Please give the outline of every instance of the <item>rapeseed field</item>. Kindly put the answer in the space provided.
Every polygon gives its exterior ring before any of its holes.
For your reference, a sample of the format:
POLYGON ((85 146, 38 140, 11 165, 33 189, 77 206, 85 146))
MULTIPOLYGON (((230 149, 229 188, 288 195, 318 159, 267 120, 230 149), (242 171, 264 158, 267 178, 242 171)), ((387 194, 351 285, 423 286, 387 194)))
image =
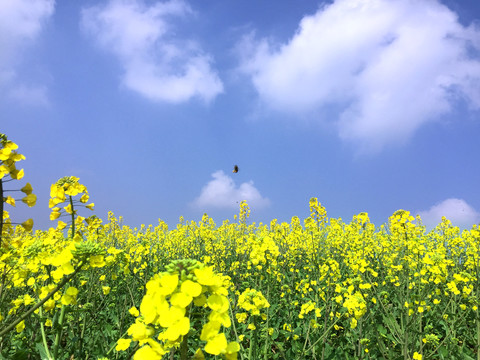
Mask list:
POLYGON ((9 217, 8 206, 35 206, 36 198, 29 182, 18 190, 15 184, 24 177, 23 170, 17 170, 17 163, 26 158, 17 151, 18 146, 2 134, 0 140, 1 243, 0 248, 0 359, 242 359, 246 360, 267 359, 480 359, 480 315, 479 311, 480 231, 478 226, 461 231, 446 219, 428 233, 420 220, 404 210, 397 210, 385 225, 374 226, 366 213, 357 214, 350 222, 327 217, 326 209, 314 197, 309 201, 310 215, 305 220, 294 216, 289 223, 248 224, 249 206, 243 201, 235 221, 216 224, 207 214, 198 222, 181 219, 176 227, 170 228, 165 222, 133 229, 122 223, 122 218, 111 213, 105 223, 93 214, 94 208, 86 186, 73 176, 61 178, 49 189, 52 226, 49 230, 32 232, 33 220, 19 222, 9 217))

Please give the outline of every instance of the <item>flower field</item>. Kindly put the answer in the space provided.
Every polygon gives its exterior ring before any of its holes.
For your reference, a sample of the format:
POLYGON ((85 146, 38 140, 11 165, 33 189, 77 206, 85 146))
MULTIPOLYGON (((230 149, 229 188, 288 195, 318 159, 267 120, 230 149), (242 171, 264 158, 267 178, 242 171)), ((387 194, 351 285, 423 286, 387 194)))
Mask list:
POLYGON ((105 223, 90 213, 94 210, 86 187, 75 177, 63 177, 49 189, 52 226, 49 230, 32 232, 33 220, 16 224, 6 209, 20 202, 34 206, 37 199, 29 182, 17 191, 14 185, 25 176, 15 165, 25 158, 17 152, 17 146, 2 134, 0 150, 1 235, 0 256, 0 359, 370 359, 480 359, 480 315, 479 310, 480 230, 478 226, 461 232, 446 219, 429 233, 408 211, 398 210, 390 218, 387 225, 376 227, 365 212, 358 214, 349 222, 328 217, 325 209, 314 197, 309 201, 310 216, 305 219, 294 218, 288 223, 248 224, 249 208, 243 201, 235 221, 217 224, 205 214, 200 222, 181 220, 173 229, 159 219, 159 224, 132 229, 111 213, 105 223), (22 199, 11 195, 21 193, 22 199))

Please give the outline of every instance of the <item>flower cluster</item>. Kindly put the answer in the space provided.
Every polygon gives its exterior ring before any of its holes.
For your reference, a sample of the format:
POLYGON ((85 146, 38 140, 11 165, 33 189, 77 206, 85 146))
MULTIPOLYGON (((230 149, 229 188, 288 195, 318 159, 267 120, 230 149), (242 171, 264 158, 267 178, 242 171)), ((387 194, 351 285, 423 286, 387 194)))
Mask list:
POLYGON ((346 298, 343 304, 344 307, 347 308, 349 315, 353 315, 353 318, 351 320, 351 328, 355 328, 357 325, 357 320, 361 318, 365 314, 367 310, 366 302, 363 296, 360 292, 356 292, 353 294, 345 294, 346 298))
MULTIPOLYGON (((24 169, 17 170, 16 165, 17 162, 25 159, 25 156, 17 152, 18 145, 7 139, 6 135, 0 133, 0 196, 1 200, 0 207, 0 240, 7 234, 12 235, 12 223, 8 212, 4 208, 4 203, 16 207, 16 201, 20 200, 24 203, 31 207, 35 205, 37 199, 36 195, 32 193, 33 189, 30 183, 28 183, 19 190, 6 190, 3 186, 4 183, 12 180, 21 180, 24 176, 24 169), (19 199, 9 195, 5 196, 5 192, 15 192, 20 191, 26 195, 23 198, 19 199)), ((24 229, 28 231, 32 230, 33 226, 33 219, 29 219, 21 224, 24 229)))
MULTIPOLYGON (((81 204, 92 211, 95 203, 92 203, 85 205, 89 199, 89 195, 86 186, 79 183, 79 178, 72 176, 60 178, 55 184, 51 184, 49 206, 52 210, 50 216, 50 220, 56 220, 61 216, 63 211, 68 215, 72 217, 72 223, 75 215, 77 215, 75 207, 81 204), (67 202, 69 203, 62 208, 57 205, 67 202), (82 195, 79 200, 75 200, 72 198, 78 195, 82 195)), ((63 228, 67 225, 63 222, 59 220, 59 229, 63 228)), ((77 216, 77 222, 79 223, 83 221, 83 217, 77 216)))
POLYGON ((389 224, 392 235, 402 236, 404 234, 421 230, 421 228, 416 226, 411 222, 416 219, 412 216, 411 216, 409 211, 401 210, 402 209, 395 211, 393 215, 389 219, 389 224))
POLYGON ((320 317, 321 315, 321 311, 320 309, 316 307, 316 303, 312 301, 309 301, 303 304, 302 304, 300 313, 298 314, 299 319, 303 319, 305 316, 307 314, 314 311, 316 317, 320 317))
POLYGON ((280 254, 279 249, 271 237, 267 236, 252 242, 252 249, 250 253, 250 260, 252 265, 256 266, 267 263, 267 259, 272 265, 276 265, 276 259, 280 254))
POLYGON ((18 145, 11 141, 7 139, 6 135, 0 133, 0 146, 1 144, 0 153, 0 179, 4 179, 4 176, 9 175, 12 179, 19 180, 23 178, 24 174, 23 169, 19 170, 16 169, 16 162, 20 161, 25 159, 24 155, 17 153, 16 149, 18 148, 18 145))
MULTIPOLYGON (((231 322, 228 312, 229 307, 228 292, 223 276, 214 272, 212 267, 208 267, 195 260, 181 260, 173 262, 166 267, 166 272, 155 275, 146 285, 147 293, 143 298, 140 307, 140 314, 128 330, 131 339, 120 339, 117 344, 117 350, 125 350, 130 344, 131 340, 136 341, 142 346, 136 353, 134 359, 159 359, 171 349, 186 341, 192 325, 190 318, 192 306, 211 309, 207 322, 203 326, 200 333, 200 340, 205 341, 204 351, 213 355, 222 355, 227 359, 236 359, 240 344, 233 342, 228 343, 225 334, 220 331, 222 326, 226 328, 231 327, 231 322), (160 343, 154 339, 155 334, 160 343)), ((198 350, 197 356, 202 351, 198 350)))
MULTIPOLYGON (((237 321, 240 323, 244 323, 247 319, 249 313, 252 316, 256 319, 256 316, 260 316, 264 321, 266 318, 266 314, 260 311, 264 309, 270 307, 270 304, 260 291, 253 289, 248 288, 238 297, 238 307, 242 309, 246 310, 246 312, 241 312, 236 314, 237 321)), ((249 325, 249 329, 254 331, 256 327, 255 322, 250 324, 249 325)))

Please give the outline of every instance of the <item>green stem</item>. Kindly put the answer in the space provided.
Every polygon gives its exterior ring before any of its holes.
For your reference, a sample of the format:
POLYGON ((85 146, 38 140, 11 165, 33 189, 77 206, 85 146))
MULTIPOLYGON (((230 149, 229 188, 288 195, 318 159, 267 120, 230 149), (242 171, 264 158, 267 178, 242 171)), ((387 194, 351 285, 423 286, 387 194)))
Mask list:
MULTIPOLYGON (((48 360, 54 360, 49 351, 47 341, 45 332, 44 325, 43 321, 40 322, 41 328, 41 330, 43 345, 48 358, 48 360)), ((43 317, 43 310, 41 306, 39 309, 40 318, 42 319, 43 317)))
POLYGON ((420 318, 419 323, 419 333, 420 353, 423 357, 423 341, 422 337, 423 331, 422 325, 423 327, 422 320, 422 314, 420 314, 419 317, 420 318))
MULTIPOLYGON (((270 307, 266 308, 266 317, 267 315, 266 324, 266 333, 264 351, 264 359, 267 360, 268 358, 268 353, 269 341, 270 337, 268 332, 269 330, 269 320, 270 316, 269 315, 269 311, 270 307)), ((270 282, 268 282, 267 291, 267 299, 269 299, 270 282)))
POLYGON ((304 345, 302 350, 302 354, 304 355, 306 354, 305 351, 307 345, 309 341, 309 337, 311 326, 310 321, 308 326, 306 335, 304 345))
POLYGON ((180 346, 180 359, 183 360, 187 360, 188 344, 188 333, 185 335, 184 336, 182 342, 180 346))
POLYGON ((341 317, 338 317, 329 327, 307 350, 307 354, 308 353, 321 341, 326 337, 331 329, 340 321, 341 317))
POLYGON ((250 343, 249 352, 249 360, 257 359, 256 358, 257 336, 258 328, 257 330, 258 323, 257 316, 254 315, 253 317, 255 329, 254 328, 250 343))
MULTIPOLYGON (((237 330, 235 324, 236 319, 233 314, 232 307, 233 306, 229 306, 230 316, 232 325, 235 335, 236 340, 239 342, 241 346, 242 346, 238 336, 237 330)), ((243 360, 243 355, 241 351, 240 354, 241 360, 243 360)))
POLYGON ((84 261, 81 261, 78 266, 73 273, 69 275, 65 278, 49 293, 48 293, 46 297, 21 316, 14 321, 7 327, 0 331, 0 339, 6 334, 16 327, 20 322, 24 320, 40 307, 56 293, 60 289, 68 282, 81 270, 84 261))
MULTIPOLYGON (((187 360, 188 348, 188 337, 189 333, 187 332, 188 333, 184 335, 182 341, 180 345, 180 359, 183 360, 187 360)), ((190 314, 191 312, 191 305, 187 308, 186 312, 185 317, 191 318, 190 314)))
POLYGON ((75 216, 74 218, 75 213, 74 209, 73 200, 72 196, 69 196, 69 200, 71 208, 72 214, 71 212, 72 224, 71 231, 72 229, 71 235, 71 237, 72 239, 75 235, 75 216))
MULTIPOLYGON (((117 345, 117 342, 114 342, 114 343, 107 352, 106 354, 107 356, 114 350, 117 345)), ((128 331, 128 330, 124 332, 120 338, 123 338, 126 334, 127 336, 128 331)))
POLYGON ((58 322, 58 328, 55 340, 53 352, 55 359, 57 356, 58 350, 63 331, 63 323, 65 314, 66 306, 62 304, 61 311, 58 322))

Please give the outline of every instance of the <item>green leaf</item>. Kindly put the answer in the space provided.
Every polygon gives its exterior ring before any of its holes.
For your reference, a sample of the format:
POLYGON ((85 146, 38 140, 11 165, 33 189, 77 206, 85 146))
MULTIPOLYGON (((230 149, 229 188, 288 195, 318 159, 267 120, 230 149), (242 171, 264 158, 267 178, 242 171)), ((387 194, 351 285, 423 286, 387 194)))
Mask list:
POLYGON ((29 354, 27 350, 23 350, 18 349, 14 354, 12 358, 12 360, 20 360, 27 359, 29 354))
POLYGON ((377 327, 377 331, 384 337, 386 337, 387 331, 387 329, 381 325, 378 325, 377 327))
POLYGON ((462 359, 469 360, 475 360, 475 359, 468 355, 464 353, 462 353, 462 359))
POLYGON ((38 352, 39 353, 42 360, 48 360, 52 359, 48 356, 46 351, 42 343, 38 342, 40 343, 36 343, 36 346, 35 346, 38 352))
POLYGON ((438 350, 438 354, 440 355, 442 359, 448 355, 448 351, 445 346, 441 346, 438 350))

